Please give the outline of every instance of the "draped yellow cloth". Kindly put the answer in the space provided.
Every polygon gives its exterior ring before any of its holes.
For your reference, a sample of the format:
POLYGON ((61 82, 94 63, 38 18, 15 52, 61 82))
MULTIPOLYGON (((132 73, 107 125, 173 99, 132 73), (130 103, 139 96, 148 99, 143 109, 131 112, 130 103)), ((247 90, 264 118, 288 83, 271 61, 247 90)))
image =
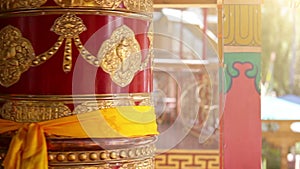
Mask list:
POLYGON ((45 134, 50 135, 55 135, 78 138, 107 138, 128 137, 132 137, 152 135, 158 135, 154 108, 150 106, 121 106, 123 107, 110 108, 63 118, 37 123, 21 123, 0 119, 0 134, 11 131, 18 131, 12 140, 7 154, 4 160, 3 165, 5 169, 48 169, 47 147, 45 134))

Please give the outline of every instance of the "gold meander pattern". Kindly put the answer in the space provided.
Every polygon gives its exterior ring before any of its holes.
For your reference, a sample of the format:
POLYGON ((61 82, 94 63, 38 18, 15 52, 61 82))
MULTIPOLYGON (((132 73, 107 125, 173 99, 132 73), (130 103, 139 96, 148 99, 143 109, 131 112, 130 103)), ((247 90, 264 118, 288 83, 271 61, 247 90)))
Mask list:
POLYGON ((127 99, 116 99, 108 100, 86 101, 76 105, 73 111, 71 111, 67 104, 69 101, 64 102, 62 101, 37 101, 21 100, 23 101, 12 100, 6 101, 0 109, 0 118, 17 122, 37 122, 51 120, 78 114, 86 113, 107 108, 110 108, 118 106, 134 106, 139 105, 148 106, 152 105, 150 98, 146 98, 137 100, 127 99))
POLYGON ((217 150, 178 150, 174 149, 167 152, 161 153, 157 152, 158 155, 156 156, 155 163, 155 169, 219 169, 220 167, 220 158, 219 151, 217 150))
POLYGON ((0 30, 0 84, 3 86, 8 87, 18 82, 20 78, 22 73, 26 71, 30 68, 31 63, 35 56, 33 48, 31 43, 26 38, 22 37, 22 34, 19 29, 16 28, 12 26, 8 26, 0 30))
MULTIPOLYGON (((71 8, 78 7, 82 8, 83 7, 98 8, 110 10, 121 10, 129 12, 146 13, 151 13, 153 10, 153 0, 54 0, 54 1, 59 7, 60 8, 71 8)), ((47 0, 1 0, 0 3, 0 10, 3 11, 19 10, 30 9, 39 8, 43 5, 46 4, 47 0)))
MULTIPOLYGON (((81 42, 79 35, 87 29, 81 18, 71 13, 63 15, 57 19, 51 29, 51 31, 55 32, 59 37, 57 41, 50 49, 43 53, 36 56, 33 48, 31 44, 27 39, 23 38, 19 29, 9 25, 0 30, 0 65, 1 63, 0 72, 0 84, 5 87, 8 87, 18 82, 21 76, 21 74, 28 70, 30 66, 34 67, 43 64, 53 56, 55 55, 65 41, 65 43, 62 69, 67 73, 72 70, 72 41, 74 43, 83 58, 89 63, 97 67, 100 67, 106 72, 110 74, 112 80, 119 86, 124 87, 128 85, 132 81, 134 76, 139 70, 143 70, 148 66, 150 58, 154 57, 151 43, 150 46, 152 48, 142 63, 142 58, 139 44, 135 38, 134 32, 128 27, 124 25, 116 29, 111 36, 111 38, 105 41, 102 45, 97 56, 95 56, 88 51, 81 42)), ((148 36, 149 40, 153 40, 152 36, 148 36)))

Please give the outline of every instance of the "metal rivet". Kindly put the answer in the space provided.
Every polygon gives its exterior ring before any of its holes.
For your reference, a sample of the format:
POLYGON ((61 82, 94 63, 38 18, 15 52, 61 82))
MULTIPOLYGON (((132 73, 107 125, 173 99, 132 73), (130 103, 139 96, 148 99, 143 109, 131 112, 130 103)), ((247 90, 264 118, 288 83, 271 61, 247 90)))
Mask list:
POLYGON ((89 157, 90 157, 91 160, 97 160, 98 156, 96 153, 91 153, 89 157))
POLYGON ((110 154, 110 158, 115 159, 117 158, 117 153, 115 152, 111 152, 110 154))
POLYGON ((35 65, 38 65, 40 63, 36 60, 35 59, 32 63, 35 65))
POLYGON ((141 153, 139 149, 136 149, 136 152, 135 152, 138 157, 139 155, 140 157, 141 153))
POLYGON ((49 156, 48 154, 48 159, 49 161, 53 161, 55 157, 53 156, 55 155, 50 154, 49 156))
POLYGON ((64 69, 66 70, 70 70, 71 68, 71 66, 69 65, 64 65, 64 69))
POLYGON ((47 59, 47 57, 43 56, 40 58, 42 61, 46 61, 47 59))
POLYGON ((103 160, 107 159, 107 153, 103 152, 100 154, 100 158, 103 160))
POLYGON ((97 60, 95 61, 94 62, 95 65, 99 65, 99 61, 97 60))
POLYGON ((128 153, 129 157, 133 157, 134 155, 133 151, 131 150, 129 150, 128 153))
POLYGON ((69 155, 68 153, 68 160, 71 161, 75 161, 76 159, 76 155, 74 153, 70 153, 69 155))
POLYGON ((121 151, 120 154, 121 159, 122 158, 126 158, 127 157, 127 153, 125 151, 121 151))
POLYGON ((66 158, 67 157, 63 154, 58 154, 56 158, 58 161, 64 161, 66 158))
POLYGON ((86 160, 87 160, 87 155, 85 153, 81 153, 80 155, 79 153, 79 160, 83 161, 86 160))

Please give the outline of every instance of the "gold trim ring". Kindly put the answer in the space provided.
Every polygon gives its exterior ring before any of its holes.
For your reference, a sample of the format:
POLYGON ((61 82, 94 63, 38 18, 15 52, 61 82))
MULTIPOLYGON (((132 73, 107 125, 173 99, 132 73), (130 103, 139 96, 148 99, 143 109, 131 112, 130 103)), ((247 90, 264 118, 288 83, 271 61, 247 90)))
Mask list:
POLYGON ((153 0, 76 0, 72 1, 66 0, 53 0, 55 3, 50 6, 46 6, 47 2, 52 0, 24 0, 20 1, 10 0, 0 0, 0 17, 10 17, 11 14, 16 15, 29 15, 35 13, 49 14, 67 12, 77 11, 82 13, 91 12, 94 14, 113 14, 129 16, 133 15, 138 15, 147 17, 151 20, 153 9, 153 0))

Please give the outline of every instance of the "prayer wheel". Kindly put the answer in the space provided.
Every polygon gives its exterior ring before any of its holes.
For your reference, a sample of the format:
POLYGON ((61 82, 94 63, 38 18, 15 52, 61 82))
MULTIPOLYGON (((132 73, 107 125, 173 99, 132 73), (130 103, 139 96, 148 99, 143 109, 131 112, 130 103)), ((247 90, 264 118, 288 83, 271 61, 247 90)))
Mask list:
POLYGON ((0 5, 0 150, 0 169, 110 169, 154 169, 154 159, 157 128, 154 108, 151 100, 152 84, 153 39, 151 30, 153 4, 152 0, 1 0, 0 5))

